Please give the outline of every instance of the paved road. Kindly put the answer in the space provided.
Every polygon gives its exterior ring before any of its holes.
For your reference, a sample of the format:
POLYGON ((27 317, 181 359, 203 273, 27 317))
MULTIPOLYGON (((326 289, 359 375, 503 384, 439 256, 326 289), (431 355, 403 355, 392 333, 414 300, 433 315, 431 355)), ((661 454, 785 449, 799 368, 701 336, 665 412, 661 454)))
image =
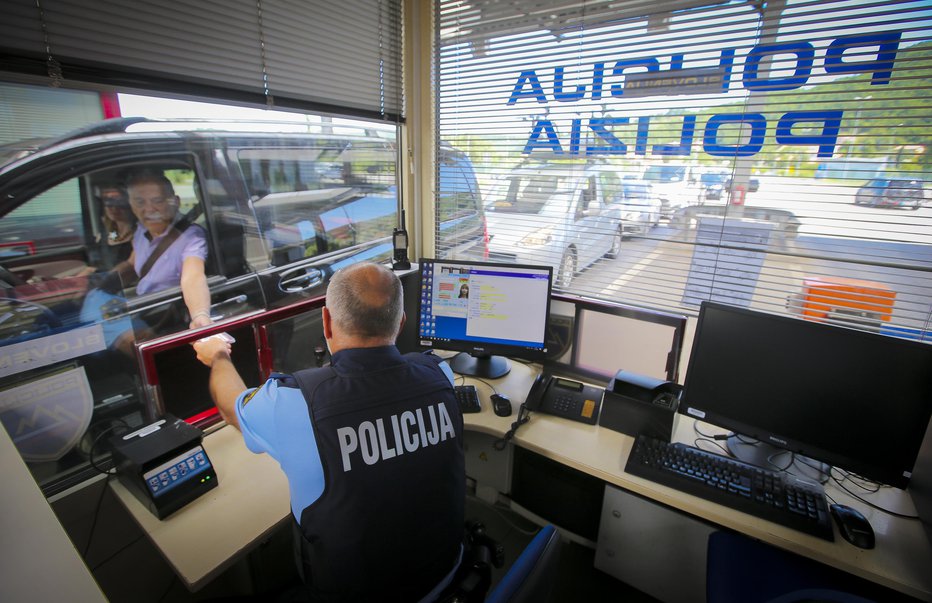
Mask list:
MULTIPOLYGON (((853 204, 853 189, 826 184, 820 180, 761 178, 761 190, 748 196, 748 207, 769 207, 791 211, 800 221, 798 236, 791 238, 771 238, 771 248, 757 274, 754 295, 754 306, 779 310, 785 308, 787 296, 800 290, 805 276, 838 276, 884 283, 896 292, 893 323, 912 328, 927 328, 932 306, 932 202, 917 211, 862 207, 853 204)), ((694 232, 684 232, 663 221, 647 234, 626 240, 620 258, 612 260, 603 259, 576 277, 572 288, 604 298, 669 309, 681 307, 684 290, 694 256, 694 232)))

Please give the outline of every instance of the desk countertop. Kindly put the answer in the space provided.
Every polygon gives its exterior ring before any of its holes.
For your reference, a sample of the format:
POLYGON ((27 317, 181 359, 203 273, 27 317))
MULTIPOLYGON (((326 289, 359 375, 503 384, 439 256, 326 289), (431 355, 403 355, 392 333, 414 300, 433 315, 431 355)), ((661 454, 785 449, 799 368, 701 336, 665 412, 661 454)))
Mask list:
MULTIPOLYGON (((876 546, 870 550, 861 550, 843 540, 837 532, 835 542, 829 542, 626 473, 624 468, 634 442, 633 437, 608 429, 533 412, 530 421, 518 429, 514 438, 515 444, 656 502, 846 571, 920 599, 932 601, 932 545, 918 520, 899 518, 868 506, 832 483, 826 485, 826 491, 835 501, 858 508, 869 520, 875 532, 876 546)), ((466 380, 476 386, 485 405, 482 413, 465 415, 466 428, 498 436, 506 432, 540 367, 512 362, 512 371, 507 377, 494 381, 466 380), (515 413, 509 418, 498 417, 491 410, 487 399, 493 393, 490 386, 511 398, 515 413)), ((858 494, 877 506, 905 515, 916 515, 915 508, 907 492, 893 488, 882 488, 879 492, 858 494)), ((674 440, 692 445, 698 436, 695 419, 678 414, 674 440)), ((700 424, 703 432, 726 432, 706 424, 700 424)))
MULTIPOLYGON (((836 501, 856 507, 868 517, 875 532, 877 544, 873 550, 859 550, 838 536, 834 543, 822 540, 625 473, 624 468, 635 438, 615 431, 534 412, 529 422, 518 429, 513 443, 645 498, 849 572, 924 600, 932 601, 932 547, 919 521, 899 518, 870 508, 831 483, 826 492, 836 501)), ((219 486, 161 522, 118 482, 111 482, 116 494, 190 589, 198 590, 290 518, 287 482, 277 463, 267 455, 248 452, 237 429, 226 426, 206 436, 203 443, 217 471, 219 486)), ((540 367, 513 362, 510 375, 494 381, 466 379, 478 388, 484 409, 479 413, 465 415, 466 429, 501 437, 509 428, 540 367), (499 417, 492 412, 488 398, 494 390, 510 397, 514 411, 512 417, 499 417)), ((916 513, 908 494, 900 490, 885 488, 866 497, 874 504, 907 515, 916 513)), ((697 436, 693 419, 680 415, 673 439, 692 444, 697 436)))
POLYGON ((138 522, 157 548, 190 590, 195 591, 203 587, 253 547, 274 532, 278 526, 290 518, 290 506, 287 481, 277 462, 266 454, 254 454, 247 449, 239 431, 231 426, 225 426, 204 437, 204 446, 217 474, 218 486, 161 521, 116 479, 110 482, 117 497, 138 522))

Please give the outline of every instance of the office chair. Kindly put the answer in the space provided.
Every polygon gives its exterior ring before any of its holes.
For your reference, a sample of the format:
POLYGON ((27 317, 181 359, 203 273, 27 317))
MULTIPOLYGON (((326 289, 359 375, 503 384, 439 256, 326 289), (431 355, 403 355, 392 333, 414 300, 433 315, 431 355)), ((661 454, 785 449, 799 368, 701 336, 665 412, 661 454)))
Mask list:
POLYGON ((561 539, 558 531, 551 524, 543 527, 515 561, 486 599, 486 603, 539 603, 547 601, 551 592, 555 576, 555 572, 559 557, 561 539))
POLYGON ((900 600, 898 595, 866 580, 795 554, 779 549, 737 533, 718 531, 709 535, 707 555, 706 603, 792 603, 813 602, 836 603, 871 603, 900 600))

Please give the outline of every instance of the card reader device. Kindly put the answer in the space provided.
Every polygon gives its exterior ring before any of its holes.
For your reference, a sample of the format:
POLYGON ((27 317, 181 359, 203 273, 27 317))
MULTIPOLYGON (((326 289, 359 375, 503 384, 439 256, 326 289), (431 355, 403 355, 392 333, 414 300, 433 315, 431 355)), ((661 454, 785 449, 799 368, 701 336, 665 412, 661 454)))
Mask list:
POLYGON ((165 415, 162 419, 127 434, 111 438, 113 457, 119 480, 154 514, 161 520, 218 485, 215 471, 202 445, 203 431, 171 415, 165 415))

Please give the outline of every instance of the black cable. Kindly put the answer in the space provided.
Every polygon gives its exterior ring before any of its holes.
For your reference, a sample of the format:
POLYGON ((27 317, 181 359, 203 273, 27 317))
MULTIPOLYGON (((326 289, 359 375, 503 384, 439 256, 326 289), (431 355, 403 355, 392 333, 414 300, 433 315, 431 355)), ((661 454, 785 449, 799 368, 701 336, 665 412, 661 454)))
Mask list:
POLYGON ((508 432, 500 439, 495 441, 493 444, 493 449, 500 451, 504 450, 510 440, 514 437, 515 433, 520 426, 526 424, 530 419, 530 412, 527 408, 526 403, 521 403, 516 420, 512 424, 508 432))
POLYGON ((484 384, 489 387, 492 391, 493 395, 498 393, 496 389, 492 384, 485 380, 477 377, 473 377, 473 379, 478 381, 484 384))
POLYGON ((919 515, 908 515, 889 510, 867 500, 845 487, 841 480, 836 479, 833 475, 832 478, 835 481, 837 486, 849 494, 849 495, 872 508, 892 516, 905 519, 920 519, 919 515))
MULTIPOLYGON (((731 455, 727 449, 727 448, 718 443, 715 438, 702 435, 703 437, 695 438, 693 444, 695 448, 702 450, 710 452, 714 452, 716 451, 709 450, 699 445, 702 442, 706 442, 722 451, 726 456, 731 457, 731 455)), ((699 432, 701 436, 701 432, 699 432)))
POLYGON ((110 475, 113 473, 108 470, 101 469, 96 463, 94 459, 94 453, 97 446, 104 437, 118 427, 122 427, 128 431, 130 429, 127 423, 121 419, 119 419, 119 423, 111 425, 98 434, 94 439, 88 453, 88 463, 98 472, 106 475, 110 475))
POLYGON ((161 596, 156 600, 160 603, 168 596, 175 584, 178 579, 177 575, 172 571, 172 578, 168 586, 161 596))
POLYGON ((118 555, 141 540, 146 534, 141 534, 134 539, 120 548, 116 551, 104 559, 100 561, 94 566, 90 568, 90 571, 93 572, 97 570, 104 565, 113 559, 118 555))
POLYGON ((96 504, 91 525, 86 543, 81 554, 82 559, 86 559, 93 537, 99 517, 103 499, 112 476, 115 475, 115 471, 105 470, 101 469, 94 461, 94 452, 96 447, 105 435, 111 432, 118 427, 124 427, 128 432, 129 426, 123 420, 108 427, 96 436, 91 445, 88 456, 89 463, 95 470, 106 475, 106 477, 96 504))
POLYGON ((81 554, 82 558, 86 560, 86 557, 90 547, 99 517, 103 499, 107 489, 112 473, 106 473, 106 477, 102 486, 101 491, 96 504, 91 525, 86 543, 81 554))

